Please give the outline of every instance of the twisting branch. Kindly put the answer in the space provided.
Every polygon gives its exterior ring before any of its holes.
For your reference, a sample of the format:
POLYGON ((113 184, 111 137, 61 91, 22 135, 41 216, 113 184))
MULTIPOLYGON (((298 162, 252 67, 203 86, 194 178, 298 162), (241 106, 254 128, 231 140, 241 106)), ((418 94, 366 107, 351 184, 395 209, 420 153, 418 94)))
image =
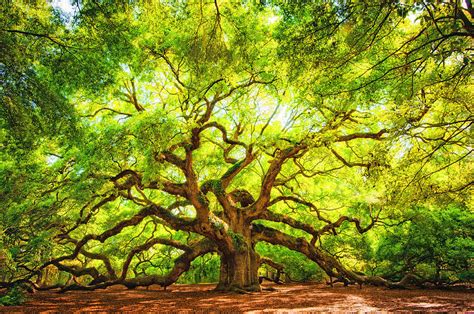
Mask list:
POLYGON ((152 239, 141 245, 137 246, 130 251, 126 258, 124 263, 122 267, 122 272, 119 280, 125 280, 130 265, 134 256, 139 253, 147 250, 157 244, 160 244, 174 247, 189 253, 193 250, 190 247, 179 242, 171 239, 164 239, 156 238, 152 239))
POLYGON ((105 110, 110 111, 117 114, 122 115, 129 117, 130 117, 133 115, 128 113, 122 112, 111 108, 105 107, 103 107, 97 110, 93 113, 88 115, 83 115, 80 117, 91 118, 92 118, 96 116, 100 112, 105 110))
POLYGON ((162 53, 148 47, 148 49, 151 53, 151 54, 164 60, 173 74, 176 80, 179 84, 180 85, 188 90, 195 91, 195 88, 191 86, 187 85, 181 80, 180 76, 179 69, 176 68, 166 54, 166 52, 162 53))
POLYGON ((371 217, 371 221, 366 227, 362 227, 359 219, 346 216, 341 216, 336 222, 328 224, 319 230, 319 234, 323 234, 329 231, 339 227, 345 222, 353 222, 356 227, 359 233, 364 233, 370 230, 375 224, 378 220, 378 215, 380 214, 380 210, 376 217, 371 217))
POLYGON ((84 256, 92 259, 101 260, 106 268, 108 273, 109 278, 114 279, 118 278, 117 277, 117 276, 114 269, 113 268, 109 258, 104 254, 90 252, 85 250, 86 249, 83 249, 79 252, 84 256))
MULTIPOLYGON (((115 176, 110 178, 110 179, 118 190, 128 190, 134 186, 135 186, 140 190, 146 189, 150 189, 161 190, 169 194, 177 196, 186 197, 186 191, 184 183, 175 183, 165 180, 155 181, 145 184, 142 181, 142 176, 134 170, 129 169, 125 169, 115 176), (125 177, 125 181, 119 181, 124 179, 125 177)), ((170 163, 176 163, 181 165, 182 160, 175 156, 166 152, 163 153, 170 158, 170 163)), ((159 158, 161 157, 154 156, 158 161, 163 160, 159 158)), ((163 158, 164 154, 161 158, 163 158)))
POLYGON ((375 217, 371 216, 371 222, 363 228, 359 219, 347 216, 341 216, 338 220, 334 222, 322 216, 320 212, 314 204, 294 196, 278 196, 269 203, 269 207, 283 201, 290 201, 304 205, 310 208, 316 213, 318 220, 325 222, 325 226, 318 230, 311 226, 291 218, 291 217, 266 211, 259 216, 260 219, 264 219, 272 221, 282 222, 292 227, 305 231, 310 234, 313 235, 312 244, 322 235, 328 232, 336 233, 335 229, 341 226, 346 221, 354 223, 359 233, 365 233, 373 227, 378 220, 381 209, 375 217))
POLYGON ((338 153, 332 148, 330 148, 331 151, 336 158, 342 162, 345 166, 350 167, 363 167, 370 168, 371 164, 370 163, 350 162, 345 159, 338 153))
POLYGON ((331 277, 343 277, 361 284, 365 283, 380 286, 391 286, 395 284, 388 281, 380 277, 372 277, 358 274, 345 268, 337 259, 325 252, 317 248, 308 242, 303 238, 296 238, 273 228, 267 227, 260 224, 253 224, 252 233, 256 241, 264 241, 272 244, 281 245, 303 254, 316 263, 331 277))
POLYGON ((83 207, 82 208, 80 212, 80 217, 73 226, 67 229, 62 231, 62 233, 57 237, 61 238, 65 237, 67 235, 78 228, 81 225, 83 225, 89 222, 93 215, 103 206, 108 203, 112 202, 117 199, 118 195, 113 193, 106 197, 101 200, 90 209, 88 214, 84 217, 83 216, 84 211, 88 206, 91 203, 89 202, 83 207))
MULTIPOLYGON (((183 273, 189 269, 192 261, 198 257, 208 253, 214 252, 218 249, 212 242, 207 239, 201 240, 189 245, 188 247, 171 240, 157 239, 157 242, 163 241, 169 243, 163 243, 182 248, 185 252, 175 260, 173 269, 166 276, 153 275, 141 277, 126 278, 126 271, 131 263, 124 264, 123 272, 121 277, 115 280, 110 280, 97 283, 86 286, 75 284, 64 287, 61 292, 64 292, 74 290, 83 290, 90 291, 115 285, 123 285, 131 289, 140 286, 149 286, 155 284, 157 284, 165 288, 175 282, 179 277, 183 273)), ((137 254, 140 249, 146 250, 146 246, 152 246, 153 240, 135 249, 137 254)), ((129 254, 128 258, 134 258, 129 254)))
MULTIPOLYGON (((137 225, 143 221, 147 217, 152 216, 156 216, 162 219, 176 230, 195 231, 195 226, 196 224, 194 220, 188 220, 183 218, 179 218, 174 215, 166 208, 153 204, 142 209, 136 214, 130 218, 119 222, 113 227, 97 235, 95 234, 88 234, 80 240, 76 242, 74 251, 69 255, 63 256, 52 260, 44 264, 41 268, 43 268, 49 265, 76 258, 86 244, 90 241, 95 240, 103 243, 109 238, 119 234, 124 228, 137 225)), ((69 238, 69 235, 59 235, 58 238, 69 238)))
POLYGON ((71 274, 76 277, 80 277, 85 275, 89 275, 93 278, 93 282, 97 283, 106 281, 108 278, 100 273, 95 267, 90 267, 82 268, 71 266, 66 265, 59 262, 54 262, 53 265, 60 270, 63 271, 67 272, 71 274))
POLYGON ((124 83, 125 88, 127 92, 122 94, 127 98, 124 100, 132 104, 138 112, 144 111, 145 110, 143 106, 138 102, 137 96, 134 79, 130 79, 130 84, 127 82, 124 83))
POLYGON ((259 279, 260 283, 264 280, 263 279, 267 280, 272 281, 278 284, 282 284, 280 277, 283 272, 284 274, 284 266, 266 257, 261 257, 260 260, 260 266, 264 264, 265 264, 275 269, 277 272, 274 278, 269 278, 261 275, 259 279))
POLYGON ((335 140, 335 142, 343 142, 350 141, 356 139, 368 139, 381 140, 383 139, 382 135, 389 133, 389 130, 385 129, 381 129, 379 132, 375 133, 356 133, 345 135, 338 136, 335 140))
POLYGON ((238 162, 237 162, 231 167, 227 170, 221 178, 222 185, 224 189, 229 186, 233 179, 255 159, 255 155, 252 154, 252 147, 248 147, 250 148, 246 151, 246 157, 242 160, 238 162))
POLYGON ((216 122, 210 122, 206 124, 199 128, 199 133, 200 133, 207 129, 212 128, 218 129, 222 134, 222 139, 225 143, 233 145, 237 145, 246 148, 244 149, 248 149, 248 145, 240 141, 234 139, 230 139, 228 136, 226 128, 222 125, 216 122))
POLYGON ((25 35, 32 36, 40 38, 44 38, 48 40, 61 47, 68 48, 74 48, 73 46, 69 46, 48 34, 40 33, 36 33, 28 31, 11 29, 1 29, 1 31, 11 33, 13 33, 25 35))
POLYGON ((280 222, 289 225, 290 227, 305 231, 306 232, 313 236, 314 239, 317 239, 319 235, 319 231, 309 224, 301 222, 286 215, 274 213, 269 211, 265 211, 260 217, 262 219, 275 222, 280 222))
POLYGON ((273 187, 276 179, 280 172, 282 167, 286 160, 293 157, 308 147, 304 144, 300 144, 293 147, 282 150, 277 150, 277 156, 271 161, 270 166, 264 176, 259 196, 255 203, 254 211, 248 216, 255 217, 265 211, 267 207, 270 200, 270 194, 273 187))
MULTIPOLYGON (((104 254, 99 253, 89 252, 83 248, 80 250, 80 254, 81 254, 88 258, 102 261, 107 270, 109 279, 115 279, 118 277, 117 276, 114 269, 113 268, 109 258, 104 254)), ((71 238, 69 234, 66 234, 62 237, 68 241, 69 242, 74 244, 77 245, 78 241, 78 240, 71 238)))
MULTIPOLYGON (((205 138, 209 141, 223 150, 223 157, 225 162, 230 164, 234 164, 238 162, 238 160, 229 156, 231 152, 238 144, 232 142, 239 142, 238 137, 242 134, 244 130, 242 127, 241 123, 238 123, 235 127, 234 133, 233 133, 232 137, 232 141, 228 141, 227 132, 223 136, 223 142, 225 143, 221 143, 211 138, 205 138)), ((225 131, 227 130, 223 127, 225 131)), ((241 143, 244 144, 245 146, 245 143, 241 143)))
POLYGON ((155 160, 159 162, 161 162, 165 161, 172 164, 184 172, 185 170, 185 160, 182 159, 177 156, 170 151, 162 151, 162 152, 155 154, 155 160))

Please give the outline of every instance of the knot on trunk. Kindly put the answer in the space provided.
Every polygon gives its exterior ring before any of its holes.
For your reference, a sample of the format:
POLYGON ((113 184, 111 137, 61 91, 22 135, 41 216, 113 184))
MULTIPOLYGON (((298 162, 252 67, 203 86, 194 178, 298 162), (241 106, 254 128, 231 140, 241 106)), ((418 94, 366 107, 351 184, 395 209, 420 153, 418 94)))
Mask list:
POLYGON ((230 200, 235 204, 239 203, 241 207, 246 207, 255 202, 255 200, 253 196, 246 190, 242 189, 237 189, 229 193, 230 200))

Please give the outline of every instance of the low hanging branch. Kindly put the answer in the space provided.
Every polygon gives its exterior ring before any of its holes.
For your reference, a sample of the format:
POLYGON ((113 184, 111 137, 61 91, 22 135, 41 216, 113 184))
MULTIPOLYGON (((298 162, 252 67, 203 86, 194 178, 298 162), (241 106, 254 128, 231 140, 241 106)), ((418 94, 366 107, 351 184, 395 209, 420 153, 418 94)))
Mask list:
POLYGON ((145 110, 143 106, 138 102, 136 88, 134 79, 131 79, 130 82, 131 83, 125 82, 124 85, 127 92, 122 94, 127 98, 124 100, 132 104, 137 111, 140 112, 145 110))
POLYGON ((259 280, 261 284, 264 280, 272 281, 278 284, 282 284, 284 282, 282 282, 280 277, 284 272, 284 266, 281 264, 277 263, 270 259, 265 257, 261 257, 260 260, 260 266, 265 264, 273 268, 277 271, 274 277, 275 278, 269 278, 265 276, 260 276, 259 280))
MULTIPOLYGON (((164 239, 153 239, 147 243, 137 247, 130 252, 123 266, 122 273, 119 279, 114 280, 104 281, 99 283, 93 282, 92 284, 85 286, 77 284, 73 284, 62 288, 61 292, 64 292, 74 290, 87 290, 89 291, 106 288, 115 285, 123 285, 130 289, 131 289, 141 286, 148 286, 156 284, 165 288, 175 282, 181 274, 188 270, 192 261, 198 257, 208 253, 215 252, 217 249, 213 243, 207 239, 201 240, 188 246, 172 240, 164 239), (152 275, 140 277, 126 278, 126 273, 130 264, 131 260, 135 254, 141 251, 147 250, 156 244, 161 244, 170 245, 186 251, 174 261, 174 266, 170 272, 166 275, 152 275)), ((62 269, 71 272, 75 270, 70 269, 66 269, 62 269)))
POLYGON ((191 220, 186 220, 175 216, 167 209, 157 205, 151 205, 139 210, 141 211, 129 219, 124 220, 118 223, 113 227, 98 235, 90 234, 86 235, 82 239, 75 242, 75 248, 72 254, 54 259, 44 264, 41 268, 67 260, 71 260, 77 257, 83 248, 88 242, 94 240, 104 243, 107 239, 120 233, 124 228, 137 225, 143 221, 147 217, 152 216, 156 216, 162 219, 176 229, 188 231, 193 231, 195 228, 195 222, 191 220))
POLYGON ((368 284, 378 286, 383 286, 391 288, 403 288, 412 282, 420 283, 420 279, 412 274, 407 274, 398 282, 393 282, 378 276, 367 276, 347 269, 334 257, 317 248, 302 238, 296 238, 275 229, 254 223, 252 232, 256 240, 284 246, 292 250, 302 253, 321 267, 329 276, 333 277, 340 278, 344 281, 357 283, 361 285, 368 284))

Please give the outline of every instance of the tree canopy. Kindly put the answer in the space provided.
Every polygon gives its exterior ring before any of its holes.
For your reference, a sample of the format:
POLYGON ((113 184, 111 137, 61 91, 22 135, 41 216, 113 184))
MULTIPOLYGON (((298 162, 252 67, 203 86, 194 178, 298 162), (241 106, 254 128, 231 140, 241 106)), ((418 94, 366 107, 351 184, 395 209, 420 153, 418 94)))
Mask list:
POLYGON ((38 289, 89 290, 120 284, 130 288, 158 284, 165 287, 177 281, 217 281, 219 290, 260 291, 259 268, 266 267, 286 272, 292 280, 322 279, 323 273, 344 282, 395 287, 411 284, 449 284, 473 279, 473 224, 472 71, 473 9, 470 1, 191 1, 85 1, 9 2, 1 8, 0 86, 0 160, 0 286, 11 287, 21 283, 38 289))

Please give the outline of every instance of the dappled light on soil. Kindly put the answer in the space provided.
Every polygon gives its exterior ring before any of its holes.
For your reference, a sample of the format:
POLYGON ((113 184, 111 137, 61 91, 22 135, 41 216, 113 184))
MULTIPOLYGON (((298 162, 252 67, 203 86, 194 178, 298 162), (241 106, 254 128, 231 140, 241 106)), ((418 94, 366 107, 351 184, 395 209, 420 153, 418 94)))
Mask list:
POLYGON ((2 1, 0 8, 0 311, 33 311, 232 312, 463 311, 473 308, 471 292, 447 289, 474 286, 474 190, 473 110, 474 30, 472 1, 343 1, 339 0, 285 1, 141 1, 70 0, 26 1, 2 1), (285 284, 317 282, 329 284, 285 284))
POLYGON ((400 290, 371 287, 350 287, 336 286, 332 288, 322 284, 312 284, 264 285, 264 288, 273 287, 276 291, 264 291, 260 293, 242 294, 225 293, 212 291, 215 285, 205 284, 199 285, 174 285, 165 292, 157 286, 153 286, 148 290, 142 288, 130 290, 120 287, 114 287, 93 292, 69 292, 65 294, 59 294, 55 292, 39 292, 31 296, 30 300, 22 307, 8 307, 0 308, 0 312, 63 311, 109 311, 158 312, 237 312, 260 313, 281 313, 296 312, 303 313, 327 311, 336 312, 358 311, 363 312, 396 311, 465 311, 474 310, 473 291, 415 290, 400 290))

